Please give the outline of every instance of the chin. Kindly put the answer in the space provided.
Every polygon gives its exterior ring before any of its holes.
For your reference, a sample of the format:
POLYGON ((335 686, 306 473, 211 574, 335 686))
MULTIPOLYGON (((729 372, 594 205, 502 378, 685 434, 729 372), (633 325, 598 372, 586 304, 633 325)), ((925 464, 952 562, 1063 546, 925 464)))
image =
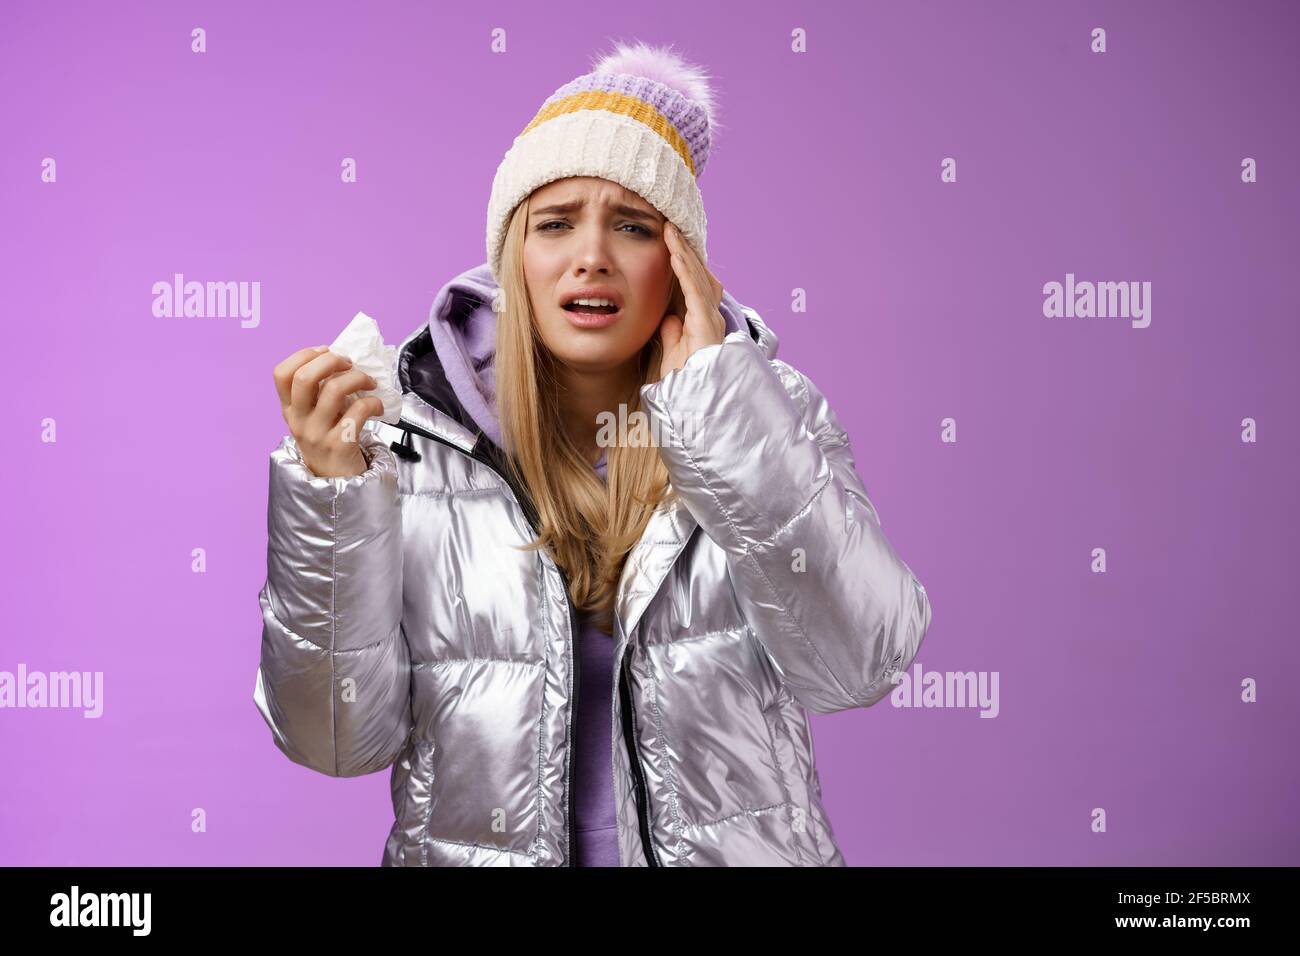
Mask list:
POLYGON ((599 371, 617 367, 628 361, 645 345, 646 339, 630 336, 628 327, 614 327, 603 329, 583 330, 573 327, 562 317, 548 328, 543 340, 557 359, 574 368, 593 371, 599 371))
POLYGON ((633 353, 607 342, 580 343, 568 338, 560 349, 553 350, 557 359, 575 370, 594 372, 605 371, 622 366, 633 353))

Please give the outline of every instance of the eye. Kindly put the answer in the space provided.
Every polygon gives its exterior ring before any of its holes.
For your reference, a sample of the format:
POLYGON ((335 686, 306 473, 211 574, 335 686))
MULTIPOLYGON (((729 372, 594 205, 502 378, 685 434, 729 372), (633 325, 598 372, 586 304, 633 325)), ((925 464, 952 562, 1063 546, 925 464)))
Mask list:
POLYGON ((545 232, 546 231, 556 231, 546 228, 552 225, 567 225, 561 220, 552 220, 544 223, 537 227, 537 231, 545 232))
POLYGON ((623 225, 631 226, 638 231, 644 236, 651 239, 654 235, 652 231, 645 227, 634 223, 627 223, 623 225))

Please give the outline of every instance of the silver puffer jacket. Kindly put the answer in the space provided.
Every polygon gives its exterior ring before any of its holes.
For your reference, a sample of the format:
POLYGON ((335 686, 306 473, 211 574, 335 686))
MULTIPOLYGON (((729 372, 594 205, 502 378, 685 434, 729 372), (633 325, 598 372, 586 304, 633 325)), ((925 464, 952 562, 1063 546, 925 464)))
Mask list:
MULTIPOLYGON (((870 706, 892 691, 891 674, 908 668, 932 620, 926 591, 890 545, 859 477, 847 436, 818 387, 776 356, 777 339, 759 315, 727 296, 739 328, 640 392, 678 498, 657 510, 626 564, 617 593, 612 709, 613 775, 622 866, 845 865, 822 802, 807 714, 870 706)), ((426 324, 402 343, 398 367, 405 400, 399 427, 371 421, 360 435, 369 470, 349 478, 320 478, 306 470, 292 437, 285 437, 270 459, 267 578, 259 597, 264 623, 254 698, 280 749, 292 760, 332 777, 368 774, 390 767, 395 819, 382 856, 382 866, 572 865, 572 733, 578 687, 577 618, 564 575, 547 553, 514 550, 535 537, 535 513, 525 491, 506 479, 500 450, 478 430, 439 369, 426 324)))

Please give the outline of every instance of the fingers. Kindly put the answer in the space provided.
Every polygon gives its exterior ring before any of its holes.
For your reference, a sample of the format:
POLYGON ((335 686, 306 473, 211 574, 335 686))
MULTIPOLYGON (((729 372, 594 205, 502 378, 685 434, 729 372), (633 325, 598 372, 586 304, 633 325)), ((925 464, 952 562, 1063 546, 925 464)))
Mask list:
POLYGON ((706 265, 701 257, 692 246, 683 239, 680 243, 687 253, 689 259, 693 261, 700 284, 701 289, 708 288, 712 293, 712 298, 715 303, 720 302, 723 289, 722 284, 706 265))
POLYGON ((697 284, 702 285, 711 285, 713 278, 704 265, 697 252, 685 239, 678 228, 670 222, 665 232, 669 239, 669 249, 675 255, 681 257, 697 284))
MULTIPOLYGON (((348 396, 358 391, 374 389, 376 384, 372 377, 358 369, 350 369, 332 376, 320 387, 318 399, 306 425, 306 431, 314 437, 325 434, 334 428, 345 408, 348 396)), ((347 408, 350 413, 355 407, 355 402, 347 408)))
POLYGON ((293 375, 309 360, 319 355, 329 347, 318 346, 299 350, 276 365, 273 371, 273 377, 282 408, 289 406, 291 399, 291 387, 293 375))
POLYGON ((688 314, 694 313, 714 319, 713 326, 725 329, 725 323, 720 314, 719 309, 723 287, 721 283, 703 264, 695 250, 685 241, 676 225, 669 222, 665 229, 672 257, 670 262, 678 276, 684 295, 689 305, 688 314))
POLYGON ((383 403, 379 397, 371 395, 360 398, 353 402, 342 416, 336 426, 341 436, 351 436, 350 441, 357 441, 363 424, 368 418, 382 415, 384 410, 383 403))
POLYGON ((318 354, 296 369, 291 376, 291 395, 289 405, 289 411, 300 418, 305 418, 310 415, 317 402, 320 383, 329 376, 351 367, 351 361, 343 356, 328 351, 318 354))
POLYGON ((700 280, 698 257, 681 236, 677 227, 670 222, 665 230, 671 257, 670 262, 677 276, 684 296, 693 309, 697 306, 700 280))

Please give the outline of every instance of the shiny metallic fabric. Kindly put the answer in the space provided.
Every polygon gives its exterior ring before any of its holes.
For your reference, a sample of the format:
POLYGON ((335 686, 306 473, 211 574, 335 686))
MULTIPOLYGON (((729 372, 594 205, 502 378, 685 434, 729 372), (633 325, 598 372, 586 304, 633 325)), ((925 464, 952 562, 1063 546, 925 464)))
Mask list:
MULTIPOLYGON (((658 509, 626 564, 618 592, 612 727, 613 769, 621 862, 623 866, 845 865, 823 806, 807 714, 870 706, 890 693, 894 672, 908 669, 932 619, 926 591, 889 544, 857 471, 845 432, 817 386, 776 356, 777 338, 752 309, 744 309, 750 330, 733 332, 641 392, 679 499, 658 509)), ((430 349, 424 328, 403 342, 399 364, 405 404, 400 427, 372 423, 361 435, 369 470, 351 478, 318 478, 306 469, 290 436, 271 454, 268 519, 268 574, 259 598, 265 622, 254 699, 279 748, 292 760, 330 776, 355 776, 392 768, 393 825, 382 855, 383 866, 571 865, 571 742, 578 631, 562 573, 546 553, 514 550, 533 538, 531 503, 494 465, 499 455, 437 381, 413 379, 412 360, 430 349)))

